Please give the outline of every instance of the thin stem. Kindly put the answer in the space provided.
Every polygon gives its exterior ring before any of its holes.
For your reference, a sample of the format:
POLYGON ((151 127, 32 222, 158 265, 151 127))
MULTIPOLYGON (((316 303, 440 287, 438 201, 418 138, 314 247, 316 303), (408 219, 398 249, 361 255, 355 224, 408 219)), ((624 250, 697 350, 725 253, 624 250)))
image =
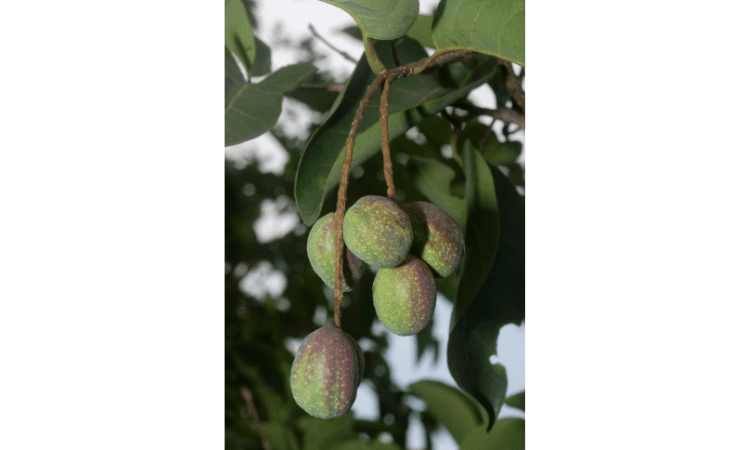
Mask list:
POLYGON ((302 84, 297 88, 299 89, 322 90, 332 92, 340 92, 344 90, 345 86, 340 84, 335 85, 319 84, 302 84))
POLYGON ((317 38, 334 51, 336 52, 346 59, 356 64, 358 61, 348 54, 343 51, 336 48, 318 33, 312 25, 313 24, 308 24, 308 29, 312 32, 313 36, 317 38))
POLYGON ((352 157, 356 134, 363 117, 364 111, 374 94, 380 86, 387 74, 387 70, 383 69, 377 75, 375 79, 368 87, 362 100, 355 114, 346 143, 344 161, 341 173, 341 180, 338 192, 337 205, 335 216, 336 229, 335 250, 336 266, 334 291, 335 295, 335 300, 334 323, 337 327, 341 328, 341 313, 340 309, 343 298, 343 275, 344 253, 343 230, 343 221, 346 202, 346 197, 352 157))
POLYGON ((384 163, 384 173, 387 186, 387 197, 397 203, 396 194, 393 177, 393 169, 389 145, 388 124, 388 98, 391 81, 391 77, 386 77, 383 86, 381 95, 380 110, 381 133, 382 151, 384 163))
MULTIPOLYGON (((515 75, 512 65, 509 61, 501 60, 501 65, 506 69, 506 89, 518 106, 525 112, 525 92, 522 87, 522 81, 520 77, 515 75)), ((523 74, 523 67, 522 72, 523 74)))
POLYGON ((258 430, 264 450, 271 450, 270 445, 266 437, 263 429, 256 409, 253 400, 252 395, 249 389, 245 386, 240 386, 240 392, 244 400, 254 422, 258 430))

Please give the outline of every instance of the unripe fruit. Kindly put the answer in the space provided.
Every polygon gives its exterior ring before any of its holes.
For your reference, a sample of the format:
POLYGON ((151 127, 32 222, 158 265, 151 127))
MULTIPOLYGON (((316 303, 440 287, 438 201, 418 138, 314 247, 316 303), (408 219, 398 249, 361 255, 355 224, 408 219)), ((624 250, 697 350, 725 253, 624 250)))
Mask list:
POLYGON ((434 313, 437 292, 434 278, 428 266, 418 258, 408 255, 405 261, 400 265, 394 268, 382 269, 377 272, 373 285, 373 300, 376 312, 378 317, 388 330, 395 334, 403 336, 416 334, 424 328, 434 313))
MULTIPOLYGON (((329 213, 316 221, 309 233, 307 243, 307 250, 308 258, 314 270, 327 286, 335 288, 335 272, 336 268, 335 249, 335 213, 329 213)), ((343 268, 343 291, 348 292, 355 288, 365 269, 363 262, 353 254, 350 250, 346 249, 346 263, 343 268)))
POLYGON ((465 250, 465 243, 463 234, 460 227, 452 217, 436 205, 425 202, 412 202, 401 207, 409 216, 412 226, 414 239, 410 253, 421 259, 440 277, 446 277, 458 270, 465 250))
POLYGON ((375 196, 364 196, 348 209, 344 219, 343 234, 346 245, 355 255, 365 262, 379 268, 388 268, 395 267, 403 261, 408 253, 413 241, 411 223, 406 213, 393 201, 385 197, 375 196))
POLYGON ((356 393, 364 371, 364 357, 361 349, 354 339, 336 326, 325 326, 308 335, 303 341, 295 357, 292 367, 290 381, 293 397, 300 407, 312 416, 326 419, 340 417, 349 411, 356 398, 356 393))

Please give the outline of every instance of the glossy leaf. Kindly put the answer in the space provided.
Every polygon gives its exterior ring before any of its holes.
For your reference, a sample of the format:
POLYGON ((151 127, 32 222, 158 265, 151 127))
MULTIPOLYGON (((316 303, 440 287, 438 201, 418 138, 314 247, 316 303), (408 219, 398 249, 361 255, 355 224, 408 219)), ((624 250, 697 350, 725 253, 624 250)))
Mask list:
POLYGON ((416 19, 411 27, 407 32, 406 35, 414 39, 424 47, 433 49, 436 47, 433 41, 431 28, 433 17, 428 15, 419 15, 416 19))
POLYGON ((474 400, 459 390, 438 381, 425 380, 412 384, 409 389, 410 393, 424 400, 427 404, 427 410, 440 422, 444 424, 456 441, 460 442, 476 428, 486 428, 487 418, 483 411, 474 400))
POLYGON ((225 45, 232 53, 238 57, 247 71, 251 68, 255 59, 256 47, 252 29, 246 9, 241 0, 226 0, 225 5, 225 45))
POLYGON ((434 16, 432 35, 438 52, 454 50, 472 50, 505 59, 525 66, 525 0, 441 0, 434 16))
POLYGON ((228 106, 232 99, 242 88, 247 83, 236 61, 228 48, 225 48, 225 108, 228 106))
POLYGON ((259 38, 255 37, 255 45, 256 49, 255 58, 250 72, 250 76, 255 77, 266 75, 271 71, 271 49, 262 41, 259 38))
POLYGON ((403 36, 413 24, 419 12, 419 0, 380 0, 376 1, 368 0, 320 0, 345 10, 355 20, 365 36, 380 40, 392 40, 403 36))
POLYGON ((225 145, 234 145, 257 137, 269 130, 275 125, 281 112, 281 106, 284 93, 294 90, 302 81, 317 69, 308 63, 283 67, 258 84, 247 83, 234 95, 226 107, 225 114, 225 145))
POLYGON ((524 450, 525 446, 525 420, 516 418, 504 418, 497 421, 488 433, 484 427, 479 427, 472 431, 464 440, 460 442, 460 450, 484 450, 488 449, 499 450, 524 450))
MULTIPOLYGON (((452 319, 448 345, 448 365, 454 379, 461 388, 480 402, 492 418, 497 417, 507 389, 507 379, 504 366, 497 364, 491 364, 488 359, 496 353, 498 333, 501 327, 508 323, 521 324, 525 314, 524 225, 525 204, 515 188, 496 167, 489 167, 497 201, 497 212, 500 231, 493 262, 488 274, 477 291, 474 273, 482 269, 475 264, 481 257, 476 257, 476 245, 485 245, 489 235, 476 233, 477 228, 470 225, 466 235, 467 245, 466 258, 452 319)), ((484 161, 475 155, 475 161, 484 161)), ((473 216, 471 212, 469 218, 471 224, 473 216)), ((465 146, 472 145, 466 141, 465 146)))
MULTIPOLYGON (((341 168, 343 164, 345 143, 356 111, 367 87, 375 78, 364 55, 360 60, 344 90, 336 100, 326 120, 312 136, 305 149, 298 167, 295 184, 295 197, 301 218, 306 224, 312 225, 319 216, 323 202, 339 183, 341 168)), ((477 58, 469 64, 458 63, 458 78, 454 79, 455 87, 444 87, 436 73, 411 76, 394 81, 391 87, 389 102, 389 136, 394 139, 427 117, 436 113, 488 80, 494 72, 497 63, 489 59, 477 58)), ((380 151, 381 140, 379 120, 379 95, 375 94, 366 110, 359 128, 353 153, 352 170, 380 151)), ((423 48, 415 41, 405 37, 398 46, 399 58, 405 63, 418 60, 426 56, 423 48)), ((390 48, 390 42, 375 41, 375 48, 386 67, 395 67, 390 48)))
POLYGON ((354 420, 352 411, 340 417, 331 419, 323 419, 307 416, 301 418, 297 420, 297 426, 302 430, 303 438, 303 449, 329 448, 334 444, 341 441, 346 440, 353 436, 352 428, 354 420))
POLYGON ((507 405, 525 411, 525 391, 524 391, 507 398, 505 402, 507 405))

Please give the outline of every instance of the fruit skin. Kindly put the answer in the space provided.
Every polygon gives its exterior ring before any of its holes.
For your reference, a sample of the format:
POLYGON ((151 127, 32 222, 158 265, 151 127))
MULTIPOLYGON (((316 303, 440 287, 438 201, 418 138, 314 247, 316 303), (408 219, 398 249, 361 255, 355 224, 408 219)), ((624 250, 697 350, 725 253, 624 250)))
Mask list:
POLYGON ((416 334, 424 328, 434 313, 437 291, 434 278, 430 269, 424 262, 409 254, 405 261, 400 265, 394 268, 382 269, 378 271, 373 283, 373 300, 376 312, 378 317, 388 330, 395 334, 403 336, 416 334))
POLYGON ((463 234, 459 225, 450 215, 436 205, 425 202, 412 202, 401 207, 410 218, 414 238, 410 253, 421 259, 440 277, 447 277, 459 269, 465 249, 465 243, 463 234))
POLYGON ((363 261, 380 269, 394 267, 398 265, 406 258, 413 241, 412 229, 409 217, 395 202, 385 197, 377 196, 364 196, 348 209, 345 215, 343 230, 344 240, 348 248, 363 261))
POLYGON ((361 349, 354 339, 339 328, 331 325, 320 328, 307 336, 299 347, 292 366, 290 381, 293 397, 300 407, 312 416, 325 419, 340 417, 349 411, 356 398, 356 393, 364 372, 364 357, 361 349))
MULTIPOLYGON (((336 267, 335 252, 335 213, 329 213, 316 221, 309 233, 307 243, 307 250, 308 258, 314 270, 327 286, 335 288, 335 271, 336 267)), ((343 291, 348 292, 355 288, 365 269, 364 263, 346 248, 346 263, 343 268, 343 291)))

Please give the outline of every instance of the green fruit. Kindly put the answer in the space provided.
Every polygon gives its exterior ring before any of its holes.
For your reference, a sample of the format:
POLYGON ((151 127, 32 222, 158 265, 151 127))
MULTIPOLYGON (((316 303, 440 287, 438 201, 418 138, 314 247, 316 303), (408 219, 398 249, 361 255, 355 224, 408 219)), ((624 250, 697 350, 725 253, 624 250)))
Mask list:
MULTIPOLYGON (((335 213, 329 213, 316 221, 308 235, 307 246, 308 257, 313 269, 327 286, 335 288, 335 273, 336 269, 335 250, 335 213)), ((363 262, 353 254, 350 250, 346 249, 346 263, 343 268, 343 291, 348 292, 355 288, 365 269, 363 262)))
POLYGON ((375 196, 364 196, 352 205, 345 214, 343 230, 344 240, 348 248, 363 261, 378 268, 388 268, 395 267, 403 261, 408 253, 413 241, 411 224, 408 216, 395 202, 385 197, 375 196))
POLYGON ((377 272, 373 285, 373 299, 376 312, 378 317, 388 330, 395 334, 403 336, 416 334, 424 328, 434 313, 437 292, 434 278, 428 266, 418 258, 408 255, 405 261, 400 265, 394 268, 382 269, 377 272))
POLYGON ((310 415, 325 419, 340 417, 349 411, 356 398, 357 389, 364 373, 364 357, 361 349, 354 339, 336 326, 325 326, 308 335, 303 341, 295 357, 292 367, 290 381, 293 397, 298 405, 310 415))
POLYGON ((461 263, 465 248, 464 236, 458 223, 449 215, 436 205, 424 202, 413 202, 402 207, 409 217, 412 225, 414 239, 410 253, 421 259, 440 277, 446 277, 457 271, 461 263))

